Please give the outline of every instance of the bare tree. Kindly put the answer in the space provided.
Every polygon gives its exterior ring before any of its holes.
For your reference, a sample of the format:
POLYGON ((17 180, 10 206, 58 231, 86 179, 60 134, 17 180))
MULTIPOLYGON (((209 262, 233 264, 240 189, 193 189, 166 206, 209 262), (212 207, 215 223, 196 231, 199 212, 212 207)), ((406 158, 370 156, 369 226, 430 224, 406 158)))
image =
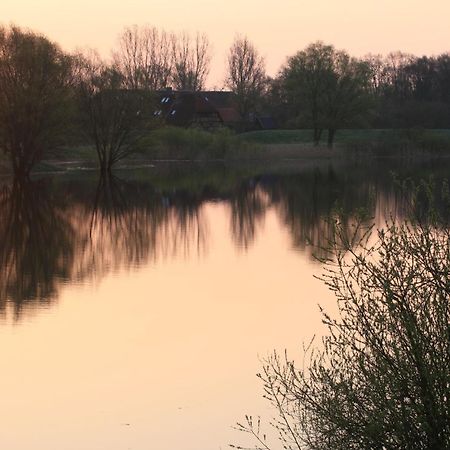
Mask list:
POLYGON ((120 88, 123 84, 123 75, 103 61, 94 53, 90 55, 79 57, 78 84, 77 82, 82 128, 94 142, 102 172, 110 172, 114 164, 136 150, 136 145, 150 125, 149 112, 152 105, 152 96, 141 91, 132 91, 120 88))
POLYGON ((0 147, 9 155, 16 176, 27 176, 35 164, 42 159, 44 152, 56 146, 61 140, 61 133, 67 120, 67 103, 70 99, 71 63, 70 57, 64 54, 58 46, 42 36, 14 26, 10 28, 0 27, 0 147))
POLYGON ((226 80, 226 84, 236 95, 240 114, 246 121, 250 112, 255 109, 259 98, 262 96, 266 81, 265 61, 259 54, 255 46, 245 37, 237 36, 229 50, 228 57, 228 71, 226 80))
POLYGON ((386 83, 386 76, 384 59, 382 55, 378 54, 366 54, 362 59, 367 65, 369 72, 369 88, 372 94, 377 95, 381 94, 382 90, 386 83))
POLYGON ((199 91, 204 88, 207 76, 209 72, 211 59, 210 50, 210 44, 206 35, 197 33, 194 39, 187 33, 182 33, 177 36, 173 36, 172 43, 172 48, 174 64, 174 69, 172 79, 175 88, 181 90, 199 91))
POLYGON ((123 76, 124 87, 131 89, 141 89, 156 90, 166 88, 171 78, 173 64, 172 55, 172 39, 170 35, 163 30, 161 31, 154 27, 145 26, 141 27, 135 25, 131 27, 125 28, 119 37, 119 47, 118 51, 113 53, 114 64, 117 69, 123 76))
POLYGON ((407 98, 412 89, 411 82, 408 72, 406 69, 414 60, 413 55, 407 54, 400 52, 390 52, 385 59, 385 75, 387 83, 388 92, 395 97, 403 100, 407 98))

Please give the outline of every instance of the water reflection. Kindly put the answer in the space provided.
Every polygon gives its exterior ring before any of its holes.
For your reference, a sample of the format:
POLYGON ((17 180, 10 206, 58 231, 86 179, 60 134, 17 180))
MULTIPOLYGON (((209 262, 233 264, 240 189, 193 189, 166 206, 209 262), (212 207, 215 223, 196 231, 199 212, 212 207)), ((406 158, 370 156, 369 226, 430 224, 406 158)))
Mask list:
POLYGON ((76 239, 75 231, 64 209, 47 190, 46 182, 16 182, 9 186, 3 186, 0 199, 0 264, 1 270, 0 293, 0 309, 5 312, 7 298, 12 302, 14 315, 17 319, 24 309, 33 304, 41 306, 48 304, 56 297, 60 281, 69 279, 75 256, 73 243, 76 239))
POLYGON ((338 219, 351 235, 356 216, 363 212, 380 222, 389 215, 405 211, 405 206, 388 171, 384 169, 370 171, 330 165, 291 172, 287 174, 271 173, 239 175, 221 170, 215 180, 214 173, 186 173, 169 180, 150 174, 125 180, 115 177, 92 179, 52 179, 4 185, 0 194, 0 307, 5 315, 9 310, 17 321, 23 314, 46 306, 56 299, 62 284, 99 279, 112 272, 139 266, 163 259, 207 254, 209 227, 204 212, 207 202, 222 202, 229 212, 230 236, 237 248, 245 251, 254 243, 264 226, 267 212, 273 209, 289 234, 294 248, 321 256, 321 251, 333 238, 333 220, 338 219))
POLYGON ((189 254, 191 250, 201 251, 206 242, 206 227, 200 211, 200 201, 186 197, 182 194, 169 196, 155 190, 152 185, 132 183, 113 177, 101 178, 98 183, 92 211, 85 211, 90 215, 89 224, 89 245, 85 251, 85 258, 95 261, 95 273, 107 270, 118 270, 123 267, 138 266, 150 260, 156 260, 180 253, 189 254))
POLYGON ((207 226, 200 208, 202 201, 183 192, 174 192, 171 196, 155 191, 151 185, 130 183, 115 177, 101 177, 96 187, 86 190, 85 184, 71 183, 62 187, 47 180, 7 185, 3 186, 0 199, 1 214, 0 219, 0 307, 4 315, 11 309, 16 320, 26 311, 30 312, 48 305, 57 298, 59 289, 62 284, 103 278, 109 272, 131 267, 137 267, 149 261, 181 254, 187 255, 204 251, 207 240, 207 226))
POLYGON ((265 215, 271 202, 269 197, 258 181, 254 179, 250 179, 240 185, 230 200, 231 212, 231 234, 234 241, 239 248, 247 249, 255 239, 259 228, 263 226, 265 215))
POLYGON ((362 182, 344 173, 337 174, 332 166, 321 170, 317 168, 307 173, 297 174, 279 178, 276 183, 272 183, 266 188, 276 203, 280 218, 286 225, 290 232, 293 244, 297 249, 313 253, 319 257, 324 256, 323 251, 334 238, 334 221, 339 220, 345 233, 349 236, 354 232, 354 226, 362 215, 373 216, 375 213, 373 200, 375 195, 373 184, 368 180, 362 182))

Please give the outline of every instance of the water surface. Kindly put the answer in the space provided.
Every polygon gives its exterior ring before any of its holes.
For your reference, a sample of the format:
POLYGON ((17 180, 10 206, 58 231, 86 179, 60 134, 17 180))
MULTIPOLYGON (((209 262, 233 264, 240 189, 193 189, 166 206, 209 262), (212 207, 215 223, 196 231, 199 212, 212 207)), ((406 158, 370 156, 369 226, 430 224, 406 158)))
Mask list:
MULTIPOLYGON (((378 225, 391 215, 404 215, 405 203, 390 175, 392 165, 367 168, 327 162, 292 165, 283 168, 161 167, 119 172, 114 179, 98 180, 94 174, 42 177, 22 186, 4 181, 0 199, 0 310, 1 448, 12 450, 115 450, 174 449, 199 450, 224 449, 242 438, 230 427, 246 413, 270 416, 270 409, 261 398, 262 389, 255 375, 261 368, 260 359, 275 349, 289 349, 295 355, 304 341, 323 333, 318 304, 333 312, 334 300, 317 276, 323 271, 316 258, 332 236, 332 220, 338 218, 351 233, 357 212, 365 211, 378 225)), ((396 167, 402 176, 446 175, 445 165, 431 166, 396 167)))

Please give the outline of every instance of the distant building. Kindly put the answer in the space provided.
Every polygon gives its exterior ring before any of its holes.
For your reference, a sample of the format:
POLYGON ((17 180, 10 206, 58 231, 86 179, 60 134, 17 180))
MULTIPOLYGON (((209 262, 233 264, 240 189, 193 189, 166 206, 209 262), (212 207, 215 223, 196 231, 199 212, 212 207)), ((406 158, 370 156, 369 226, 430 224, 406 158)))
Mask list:
POLYGON ((187 91, 175 91, 168 89, 163 91, 158 92, 158 100, 155 107, 154 116, 162 119, 168 125, 187 127, 197 127, 205 129, 211 129, 224 126, 231 128, 237 128, 242 122, 242 118, 237 109, 235 102, 235 97, 232 92, 220 91, 201 91, 197 92, 187 91))
POLYGON ((201 91, 197 92, 189 91, 176 91, 169 89, 158 91, 154 115, 168 125, 184 127, 196 127, 208 130, 223 127, 227 127, 232 129, 241 131, 251 129, 273 129, 275 126, 273 118, 267 115, 251 114, 249 120, 245 121, 238 111, 235 93, 228 91, 201 91))

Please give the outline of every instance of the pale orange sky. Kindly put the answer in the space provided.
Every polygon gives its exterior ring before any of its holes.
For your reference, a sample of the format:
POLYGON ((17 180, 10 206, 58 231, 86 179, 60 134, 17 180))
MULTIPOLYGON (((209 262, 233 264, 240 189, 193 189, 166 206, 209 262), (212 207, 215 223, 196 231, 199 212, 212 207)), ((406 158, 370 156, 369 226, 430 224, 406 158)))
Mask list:
POLYGON ((227 49, 236 33, 245 34, 254 42, 266 60, 269 74, 274 75, 286 58, 309 43, 320 39, 337 47, 346 49, 356 57, 369 52, 386 53, 392 50, 400 50, 417 54, 435 54, 450 50, 450 0, 444 0, 286 0, 270 1, 259 0, 82 0, 65 2, 60 0, 0 0, 0 22, 4 24, 13 23, 42 32, 69 51, 79 47, 94 47, 107 56, 116 43, 118 34, 125 25, 148 24, 171 31, 198 31, 207 33, 213 45, 214 55, 209 82, 211 86, 222 86, 227 49))

